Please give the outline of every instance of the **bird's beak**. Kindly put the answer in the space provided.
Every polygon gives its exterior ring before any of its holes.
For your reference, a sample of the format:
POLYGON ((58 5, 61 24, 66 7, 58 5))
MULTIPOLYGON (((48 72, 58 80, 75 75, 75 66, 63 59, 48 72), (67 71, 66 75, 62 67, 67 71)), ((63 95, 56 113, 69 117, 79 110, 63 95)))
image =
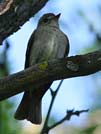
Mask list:
POLYGON ((61 13, 60 13, 56 15, 55 18, 58 20, 60 17, 61 13))

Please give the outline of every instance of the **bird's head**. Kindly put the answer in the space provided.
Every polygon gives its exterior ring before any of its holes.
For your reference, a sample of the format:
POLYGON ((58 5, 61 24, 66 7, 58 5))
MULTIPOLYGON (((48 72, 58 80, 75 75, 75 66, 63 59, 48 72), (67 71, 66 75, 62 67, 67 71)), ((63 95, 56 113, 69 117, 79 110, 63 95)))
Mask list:
POLYGON ((52 26, 59 27, 59 25, 58 21, 61 14, 60 13, 56 15, 52 13, 47 13, 49 14, 44 14, 40 19, 38 25, 39 26, 43 26, 41 25, 45 26, 49 25, 47 26, 52 26))

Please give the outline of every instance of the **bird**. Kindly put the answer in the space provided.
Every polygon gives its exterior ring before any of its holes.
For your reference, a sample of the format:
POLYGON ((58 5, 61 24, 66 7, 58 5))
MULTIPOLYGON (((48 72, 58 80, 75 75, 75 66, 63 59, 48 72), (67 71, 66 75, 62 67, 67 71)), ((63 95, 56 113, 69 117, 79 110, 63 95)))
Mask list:
MULTIPOLYGON (((25 69, 34 65, 41 62, 50 60, 55 59, 59 59, 63 58, 67 56, 69 52, 69 40, 68 38, 60 29, 59 23, 60 13, 56 15, 53 13, 47 13, 43 15, 39 20, 37 27, 32 34, 29 40, 26 52, 25 69)), ((25 91, 22 99, 14 115, 15 119, 19 120, 23 120, 25 119, 33 124, 41 124, 42 120, 42 99, 44 95, 51 85, 53 81, 48 82, 50 83, 45 84, 37 89, 34 90, 34 86, 33 84, 32 90, 29 90, 25 91)))

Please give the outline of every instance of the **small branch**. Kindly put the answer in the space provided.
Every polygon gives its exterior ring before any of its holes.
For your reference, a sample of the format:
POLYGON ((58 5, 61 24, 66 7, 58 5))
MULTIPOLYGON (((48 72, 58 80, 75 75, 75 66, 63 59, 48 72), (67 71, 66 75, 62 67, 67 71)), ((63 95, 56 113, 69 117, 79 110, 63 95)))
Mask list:
POLYGON ((48 132, 52 129, 61 124, 65 121, 70 120, 70 118, 74 115, 78 116, 82 113, 84 112, 88 112, 88 108, 87 110, 75 111, 74 113, 74 110, 68 110, 66 115, 64 115, 66 116, 62 118, 62 119, 51 126, 49 127, 48 128, 47 132, 48 132))
POLYGON ((27 21, 28 21, 30 17, 34 16, 48 1, 49 0, 2 0, 4 1, 0 2, 0 44, 2 44, 2 41, 10 35, 17 31, 18 31, 23 24, 27 21))
POLYGON ((1 15, 8 11, 10 8, 13 2, 13 0, 3 0, 5 1, 1 1, 0 6, 0 15, 1 15))
POLYGON ((0 79, 0 100, 2 100, 19 93, 29 89, 31 88, 29 87, 34 85, 34 89, 39 89, 37 88, 43 85, 43 84, 48 83, 52 81, 57 80, 68 78, 78 77, 79 76, 83 76, 95 73, 101 70, 101 51, 97 51, 88 54, 82 55, 73 56, 61 59, 58 59, 50 61, 46 61, 33 66, 23 71, 17 73, 0 79))
POLYGON ((46 134, 48 131, 48 127, 49 129, 48 124, 48 123, 50 116, 51 111, 56 97, 59 90, 63 82, 63 80, 61 80, 56 90, 54 91, 50 88, 52 98, 48 111, 45 122, 43 128, 41 132, 41 134, 46 134))

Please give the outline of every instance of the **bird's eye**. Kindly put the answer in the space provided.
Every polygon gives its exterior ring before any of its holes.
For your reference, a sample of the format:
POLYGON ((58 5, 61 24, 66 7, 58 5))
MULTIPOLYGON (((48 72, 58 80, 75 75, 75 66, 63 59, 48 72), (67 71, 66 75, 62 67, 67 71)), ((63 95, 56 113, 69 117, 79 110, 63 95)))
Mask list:
POLYGON ((48 21, 48 19, 46 17, 44 20, 44 23, 47 23, 48 21))

